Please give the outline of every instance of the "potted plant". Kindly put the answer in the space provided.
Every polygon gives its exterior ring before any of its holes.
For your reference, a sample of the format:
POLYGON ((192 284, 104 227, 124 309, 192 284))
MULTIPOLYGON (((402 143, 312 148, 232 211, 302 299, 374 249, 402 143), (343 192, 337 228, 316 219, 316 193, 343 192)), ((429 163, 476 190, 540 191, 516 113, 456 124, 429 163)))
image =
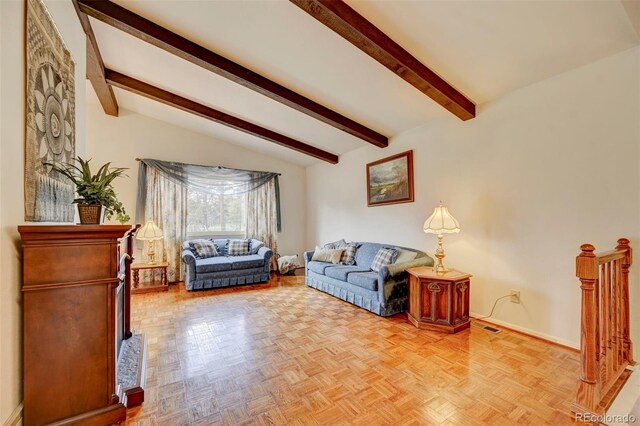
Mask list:
POLYGON ((112 183, 117 177, 124 176, 125 168, 110 168, 110 163, 103 164, 95 175, 91 172, 89 162, 92 160, 84 160, 78 156, 73 162, 60 164, 47 162, 43 163, 72 181, 76 187, 78 197, 72 202, 78 205, 78 210, 81 224, 100 224, 102 220, 102 208, 108 220, 115 214, 118 221, 124 224, 130 220, 130 216, 126 214, 124 207, 117 199, 112 183))

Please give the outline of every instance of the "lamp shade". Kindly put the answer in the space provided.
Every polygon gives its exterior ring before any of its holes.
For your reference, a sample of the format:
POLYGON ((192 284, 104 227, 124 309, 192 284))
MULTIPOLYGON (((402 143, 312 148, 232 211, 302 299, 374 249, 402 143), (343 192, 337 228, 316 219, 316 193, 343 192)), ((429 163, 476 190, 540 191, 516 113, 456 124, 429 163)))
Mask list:
POLYGON ((140 228, 136 234, 136 238, 139 240, 148 241, 158 240, 163 238, 163 233, 161 229, 156 225, 154 221, 148 221, 144 226, 140 228))
POLYGON ((461 230, 458 222, 449 212, 447 208, 440 203, 440 205, 434 209, 433 213, 425 222, 423 228, 425 233, 441 234, 448 233, 457 233, 461 230))

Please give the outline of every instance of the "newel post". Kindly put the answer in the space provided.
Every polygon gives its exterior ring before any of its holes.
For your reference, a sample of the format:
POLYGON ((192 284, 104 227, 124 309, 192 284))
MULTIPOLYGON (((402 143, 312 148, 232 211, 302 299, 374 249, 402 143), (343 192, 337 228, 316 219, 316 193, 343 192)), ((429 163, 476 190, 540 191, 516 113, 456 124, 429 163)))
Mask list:
POLYGON ((598 261, 594 253, 595 247, 590 244, 583 244, 581 247, 581 253, 576 259, 576 275, 581 281, 582 298, 581 311, 581 371, 580 380, 585 383, 592 384, 596 384, 596 374, 597 370, 596 361, 596 321, 598 309, 596 298, 595 286, 598 279, 598 261))
POLYGON ((629 361, 630 364, 634 364, 633 357, 632 343, 630 339, 630 333, 629 294, 629 283, 628 279, 629 275, 629 270, 632 263, 632 251, 629 244, 629 240, 625 238, 622 238, 617 241, 619 243, 615 250, 625 251, 625 255, 623 259, 621 259, 621 279, 623 303, 623 314, 622 322, 623 330, 623 338, 624 358, 629 361))

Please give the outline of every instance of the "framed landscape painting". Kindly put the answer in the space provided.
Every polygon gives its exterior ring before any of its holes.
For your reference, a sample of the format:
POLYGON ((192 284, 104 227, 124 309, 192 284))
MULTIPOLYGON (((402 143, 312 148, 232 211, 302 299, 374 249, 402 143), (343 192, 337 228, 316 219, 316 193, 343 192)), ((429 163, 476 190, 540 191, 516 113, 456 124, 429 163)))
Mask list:
POLYGON ((414 198, 413 167, 413 151, 411 150, 367 164, 367 196, 368 206, 375 206, 400 203, 413 202, 414 198))

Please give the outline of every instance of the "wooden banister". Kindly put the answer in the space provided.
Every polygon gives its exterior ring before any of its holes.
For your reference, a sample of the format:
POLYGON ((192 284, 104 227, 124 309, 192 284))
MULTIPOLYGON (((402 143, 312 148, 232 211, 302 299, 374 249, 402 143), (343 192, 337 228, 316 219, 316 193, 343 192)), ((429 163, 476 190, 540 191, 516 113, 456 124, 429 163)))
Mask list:
POLYGON ((595 247, 590 244, 584 244, 580 247, 581 252, 576 259, 576 275, 581 283, 581 367, 576 398, 571 410, 576 414, 602 415, 605 411, 607 403, 614 399, 604 397, 617 394, 623 383, 619 379, 629 365, 635 364, 632 357, 632 345, 629 332, 629 300, 628 277, 632 257, 628 239, 621 238, 614 250, 595 254, 595 247))

